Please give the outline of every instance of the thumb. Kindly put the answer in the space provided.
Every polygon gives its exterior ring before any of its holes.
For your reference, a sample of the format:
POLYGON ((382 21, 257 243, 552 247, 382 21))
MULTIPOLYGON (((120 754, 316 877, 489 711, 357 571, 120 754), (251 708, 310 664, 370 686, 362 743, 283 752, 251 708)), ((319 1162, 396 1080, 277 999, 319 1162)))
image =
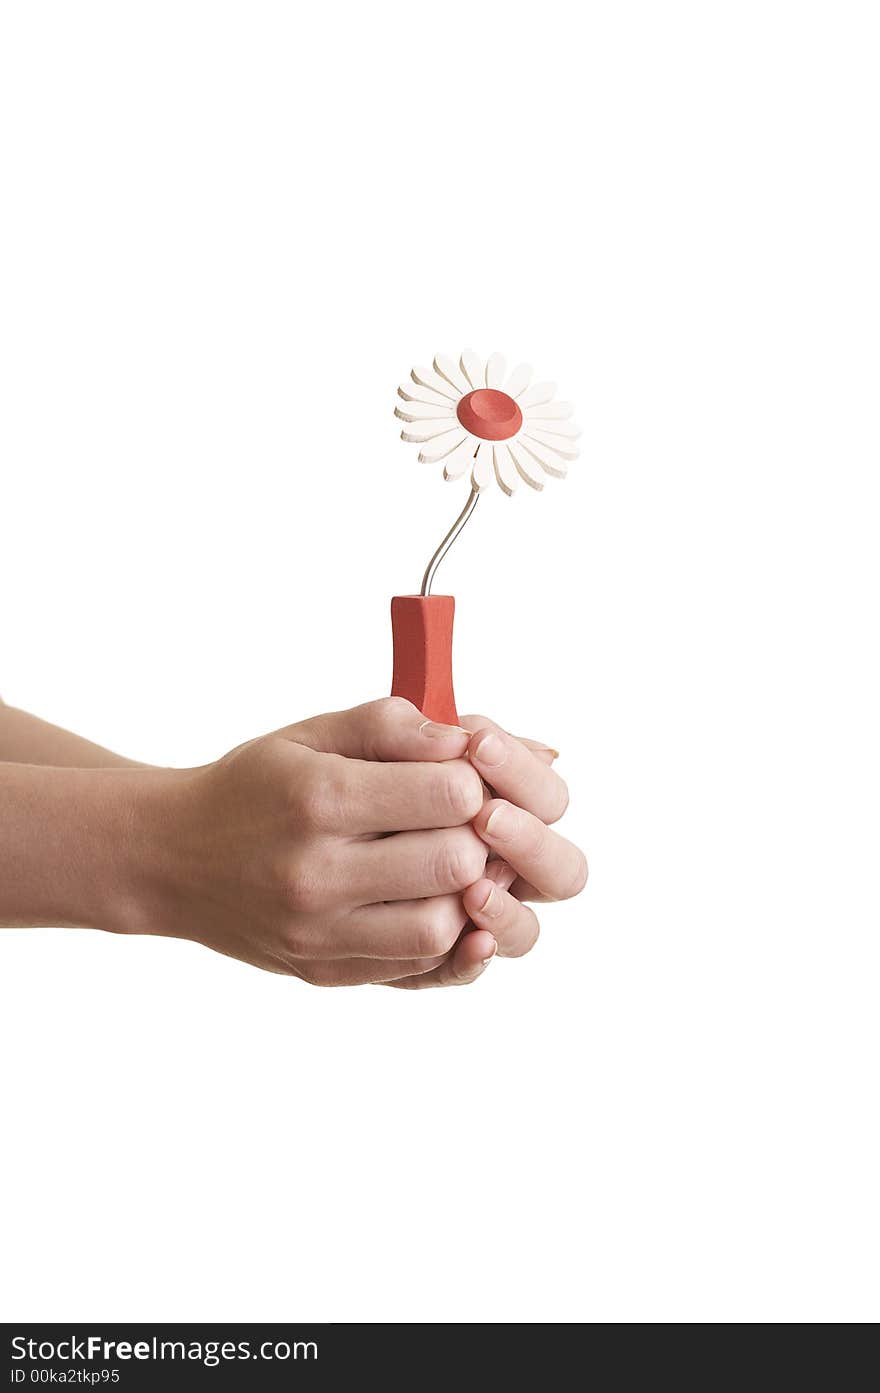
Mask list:
POLYGON ((401 697, 388 697, 343 711, 323 714, 278 731, 277 735, 315 750, 351 758, 379 761, 440 761, 463 757, 468 745, 469 733, 461 727, 429 722, 414 704, 401 697))

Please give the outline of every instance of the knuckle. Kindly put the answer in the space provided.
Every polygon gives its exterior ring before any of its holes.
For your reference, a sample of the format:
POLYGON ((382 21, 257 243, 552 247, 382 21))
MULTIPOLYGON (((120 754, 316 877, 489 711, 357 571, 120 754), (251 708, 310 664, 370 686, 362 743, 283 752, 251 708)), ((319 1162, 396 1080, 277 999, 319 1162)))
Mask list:
POLYGON ((433 966, 436 960, 440 960, 452 947, 442 925, 430 923, 422 925, 417 936, 417 960, 422 961, 427 961, 433 966))
POLYGON ((288 866, 283 879, 283 897, 286 909, 293 914, 310 915, 319 912, 326 906, 326 876, 322 874, 314 859, 310 857, 301 857, 288 866))
POLYGON ((419 714, 417 708, 405 698, 398 696, 390 696, 375 700, 361 708, 364 720, 363 736, 367 752, 371 758, 379 760, 387 756, 387 750, 394 737, 406 723, 419 714))
POLYGON ((320 756, 300 777, 295 794, 294 803, 295 814, 300 824, 314 831, 330 833, 338 829, 348 794, 348 783, 344 771, 344 761, 337 756, 325 754, 320 756))
POLYGON ((372 709, 374 716, 378 723, 384 727, 398 724, 401 720, 418 713, 417 708, 406 698, 399 696, 388 696, 377 700, 369 705, 367 709, 372 709))
POLYGON ((315 761, 309 758, 304 758, 297 766, 289 790, 291 808, 296 816, 304 818, 312 805, 319 781, 315 761))
POLYGON ((480 878, 486 863, 488 850, 476 835, 468 830, 463 830, 461 834, 448 837, 444 842, 441 854, 440 878, 458 889, 464 889, 480 878))
POLYGON ((483 795, 482 783, 479 776, 471 766, 463 761, 456 761, 440 767, 440 773, 443 802, 450 813, 463 821, 470 821, 479 811, 482 805, 483 795))
POLYGON ((495 729, 495 724, 488 716, 481 714, 470 714, 460 717, 460 722, 466 729, 474 731, 484 728, 495 729))
MULTIPOLYGON (((456 915, 451 905, 436 903, 431 906, 419 928, 416 947, 417 957, 421 959, 441 959, 447 955, 455 945, 463 925, 463 914, 456 915)), ((432 962, 431 966, 437 965, 432 962)))

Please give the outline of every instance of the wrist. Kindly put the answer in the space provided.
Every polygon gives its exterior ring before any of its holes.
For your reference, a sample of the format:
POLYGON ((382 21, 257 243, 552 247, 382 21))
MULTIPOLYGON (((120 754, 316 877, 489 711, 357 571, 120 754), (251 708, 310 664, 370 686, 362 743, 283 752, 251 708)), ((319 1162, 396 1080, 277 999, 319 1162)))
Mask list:
POLYGON ((62 815, 70 826, 78 830, 77 864, 82 870, 82 883, 71 886, 78 922, 87 927, 118 933, 159 933, 155 908, 160 899, 159 889, 169 870, 174 841, 173 790, 186 770, 113 768, 70 772, 69 802, 62 815))
POLYGON ((149 907, 154 884, 165 871, 173 845, 173 790, 187 771, 135 769, 79 769, 0 763, 0 925, 92 928, 115 932, 162 932, 150 927, 149 907))
POLYGON ((108 782, 108 771, 87 770, 5 763, 0 765, 0 923, 16 926, 112 927, 114 888, 119 886, 125 845, 122 788, 108 782))
POLYGON ((93 926, 119 933, 161 935, 174 934, 172 909, 180 888, 181 834, 181 805, 196 770, 138 768, 106 771, 105 790, 107 798, 108 829, 113 844, 94 914, 102 921, 93 926))

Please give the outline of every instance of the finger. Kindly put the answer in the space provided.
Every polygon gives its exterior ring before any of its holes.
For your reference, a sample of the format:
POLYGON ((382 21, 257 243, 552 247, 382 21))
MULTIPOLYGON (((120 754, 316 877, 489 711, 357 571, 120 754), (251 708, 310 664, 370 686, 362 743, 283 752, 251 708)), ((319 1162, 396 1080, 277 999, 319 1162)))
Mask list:
POLYGON ((579 848, 547 827, 541 819, 499 798, 486 803, 474 820, 473 826, 486 843, 523 878, 551 900, 567 899, 581 892, 587 880, 587 862, 579 848))
POLYGON ((306 791, 308 806, 303 810, 315 829, 330 835, 353 835, 463 826, 471 820, 482 806, 484 791, 481 779, 469 762, 461 758, 442 762, 381 763, 362 760, 307 755, 316 762, 316 776, 306 791))
POLYGON ((402 697, 388 697, 344 711, 323 714, 280 730, 278 734, 294 742, 306 745, 313 749, 357 759, 382 761, 443 760, 462 756, 467 746, 468 733, 460 727, 427 721, 417 707, 402 697))
MULTIPOLYGON (((559 751, 543 742, 526 737, 513 735, 513 737, 530 750, 545 763, 551 763, 559 757, 559 751)), ((486 716, 473 714, 460 717, 460 725, 472 733, 484 728, 505 730, 486 716)))
POLYGON ((503 890, 509 890, 518 879, 517 874, 505 861, 499 858, 489 859, 485 872, 485 878, 490 879, 503 890))
POLYGON ((342 917, 334 926, 332 949, 327 947, 325 930, 320 929, 320 941, 316 937, 315 950, 332 959, 355 957, 380 960, 405 959, 413 960, 430 957, 442 958, 451 952, 468 920, 460 893, 421 899, 402 900, 364 905, 342 917))
POLYGON ((487 858, 487 847, 468 825, 447 830, 405 831, 370 841, 351 843, 344 851, 342 876, 347 902, 362 905, 386 901, 409 900, 460 892, 482 876, 487 858))
POLYGON ((521 877, 503 860, 499 858, 493 858, 487 863, 485 878, 489 879, 502 888, 509 891, 518 900, 544 903, 549 901, 548 896, 541 893, 532 885, 521 877))
POLYGON ((294 975, 315 986, 352 986, 391 982, 400 978, 414 977, 435 971, 444 964, 445 959, 436 957, 427 959, 386 960, 353 958, 324 962, 303 961, 293 963, 291 970, 294 975))
POLYGON ((497 943, 499 957, 520 957, 529 952, 538 940, 539 924, 534 912, 488 878, 483 878, 465 891, 463 898, 464 907, 475 927, 491 932, 497 943))
POLYGON ((552 765, 556 758, 558 758, 558 752, 548 747, 539 745, 535 742, 527 741, 523 737, 513 736, 530 751, 543 764, 552 765))
POLYGON ((470 737, 468 753, 472 764, 481 777, 503 798, 532 813, 545 823, 557 822, 568 806, 568 793, 566 784, 556 772, 527 749, 515 738, 497 728, 481 728, 470 737))
POLYGON ((480 977, 496 952, 496 944, 491 934, 483 930, 473 930, 464 934, 453 952, 442 964, 427 972, 388 981, 388 985, 398 989, 415 990, 438 987, 467 985, 480 977))
POLYGON ((510 893, 521 902, 544 903, 550 902, 550 897, 542 893, 534 886, 523 878, 515 875, 509 887, 510 893))

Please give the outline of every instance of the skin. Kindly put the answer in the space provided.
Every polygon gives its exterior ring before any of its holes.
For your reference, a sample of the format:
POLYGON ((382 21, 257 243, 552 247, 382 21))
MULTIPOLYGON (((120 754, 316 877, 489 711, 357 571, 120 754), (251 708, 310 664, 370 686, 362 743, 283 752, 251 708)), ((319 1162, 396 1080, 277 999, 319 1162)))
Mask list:
POLYGON ((402 698, 386 698, 351 710, 325 714, 251 741, 205 767, 177 770, 143 767, 0 702, 0 926, 63 925, 185 938, 264 968, 321 985, 386 984, 405 989, 463 984, 477 979, 493 956, 520 957, 535 946, 539 921, 526 901, 566 899, 582 890, 588 873, 582 852, 551 828, 568 806, 567 786, 551 766, 556 753, 538 742, 517 739, 484 716, 465 717, 461 728, 435 725, 402 698))

